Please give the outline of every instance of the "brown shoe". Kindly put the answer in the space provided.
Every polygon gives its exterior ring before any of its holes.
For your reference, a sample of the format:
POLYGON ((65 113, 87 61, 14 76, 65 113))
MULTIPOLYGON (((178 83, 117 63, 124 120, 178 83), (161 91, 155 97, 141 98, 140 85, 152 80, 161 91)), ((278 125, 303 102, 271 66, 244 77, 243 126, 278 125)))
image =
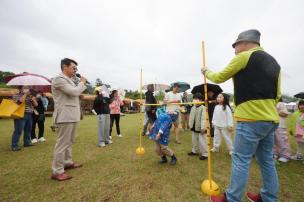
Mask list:
POLYGON ((53 179, 59 181, 63 181, 71 179, 72 177, 66 174, 66 173, 63 173, 59 174, 52 174, 51 179, 53 179))
POLYGON ((82 167, 82 164, 72 163, 74 164, 69 164, 64 166, 65 171, 66 170, 70 169, 74 169, 82 167))

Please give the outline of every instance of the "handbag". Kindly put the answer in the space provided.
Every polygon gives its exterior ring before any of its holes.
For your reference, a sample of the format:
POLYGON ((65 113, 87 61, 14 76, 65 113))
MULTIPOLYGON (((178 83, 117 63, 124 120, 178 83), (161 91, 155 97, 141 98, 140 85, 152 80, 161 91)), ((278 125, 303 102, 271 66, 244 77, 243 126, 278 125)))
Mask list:
POLYGON ((25 110, 25 102, 22 102, 19 106, 18 104, 18 108, 13 114, 12 112, 12 116, 10 117, 17 119, 24 118, 25 110))
POLYGON ((3 99, 0 105, 0 117, 7 118, 22 118, 24 117, 25 107, 25 102, 19 105, 14 102, 13 100, 7 99, 3 99))
POLYGON ((0 117, 6 118, 10 118, 13 112, 14 112, 18 109, 19 105, 17 104, 12 100, 7 99, 3 99, 0 105, 0 117))

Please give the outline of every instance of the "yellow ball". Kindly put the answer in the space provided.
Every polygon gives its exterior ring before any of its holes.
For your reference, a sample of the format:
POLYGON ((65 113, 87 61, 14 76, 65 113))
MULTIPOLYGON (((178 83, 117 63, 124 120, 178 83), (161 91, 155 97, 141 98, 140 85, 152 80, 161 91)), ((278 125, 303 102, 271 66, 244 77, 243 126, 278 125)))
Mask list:
POLYGON ((204 180, 201 185, 201 188, 202 192, 210 196, 216 196, 220 195, 220 189, 218 185, 213 181, 211 181, 211 188, 210 185, 210 181, 208 180, 204 180))
POLYGON ((136 150, 136 154, 139 155, 143 155, 145 153, 145 149, 142 147, 138 147, 136 150))

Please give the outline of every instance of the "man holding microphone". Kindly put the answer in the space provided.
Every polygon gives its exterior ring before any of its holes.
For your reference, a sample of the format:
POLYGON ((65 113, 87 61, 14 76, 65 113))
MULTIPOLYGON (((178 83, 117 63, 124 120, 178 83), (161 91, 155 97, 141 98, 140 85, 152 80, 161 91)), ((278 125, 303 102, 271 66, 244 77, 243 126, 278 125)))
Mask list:
POLYGON ((86 88, 85 84, 88 80, 82 76, 78 85, 75 84, 72 79, 76 76, 77 68, 77 62, 71 59, 65 58, 61 60, 61 68, 62 72, 52 80, 52 93, 55 107, 53 115, 54 122, 58 128, 58 135, 56 144, 54 150, 54 157, 52 167, 52 174, 51 179, 62 181, 67 180, 73 178, 65 173, 65 169, 73 169, 82 167, 82 165, 73 162, 72 157, 72 145, 74 141, 76 129, 77 122, 81 121, 80 120, 80 105, 79 96, 86 88))

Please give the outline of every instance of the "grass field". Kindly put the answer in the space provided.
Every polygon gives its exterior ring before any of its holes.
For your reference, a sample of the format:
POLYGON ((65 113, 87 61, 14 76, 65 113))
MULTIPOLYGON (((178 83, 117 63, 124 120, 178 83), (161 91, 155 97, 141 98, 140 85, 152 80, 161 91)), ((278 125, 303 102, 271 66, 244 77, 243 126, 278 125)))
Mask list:
MULTIPOLYGON (((61 182, 50 180, 51 171, 52 153, 57 135, 50 130, 51 118, 47 118, 45 136, 48 141, 29 148, 24 148, 19 152, 10 152, 10 143, 13 130, 13 120, 0 120, 0 201, 130 201, 179 201, 183 202, 202 201, 209 201, 208 197, 201 193, 200 186, 202 180, 207 178, 207 161, 202 161, 195 157, 190 157, 186 154, 191 150, 191 137, 190 132, 181 132, 182 145, 176 145, 172 140, 170 146, 176 153, 179 163, 175 166, 157 164, 159 159, 154 152, 154 143, 145 137, 142 142, 146 152, 144 156, 136 156, 135 150, 138 146, 138 114, 124 116, 121 123, 123 138, 116 137, 114 132, 113 144, 105 148, 97 147, 96 121, 94 116, 86 116, 84 120, 79 123, 76 141, 73 147, 73 156, 75 161, 84 164, 83 168, 69 171, 67 172, 74 177, 71 181, 61 182)), ((303 189, 304 181, 304 164, 292 161, 285 165, 278 165, 278 169, 280 184, 279 200, 283 202, 299 202, 304 201, 303 189)), ((214 155, 213 162, 214 179, 223 190, 228 186, 230 173, 231 161, 223 143, 221 152, 214 155)), ((261 185, 261 178, 255 161, 254 160, 250 171, 249 184, 246 190, 258 192, 261 185)), ((292 147, 295 151, 295 142, 291 136, 292 147)))

